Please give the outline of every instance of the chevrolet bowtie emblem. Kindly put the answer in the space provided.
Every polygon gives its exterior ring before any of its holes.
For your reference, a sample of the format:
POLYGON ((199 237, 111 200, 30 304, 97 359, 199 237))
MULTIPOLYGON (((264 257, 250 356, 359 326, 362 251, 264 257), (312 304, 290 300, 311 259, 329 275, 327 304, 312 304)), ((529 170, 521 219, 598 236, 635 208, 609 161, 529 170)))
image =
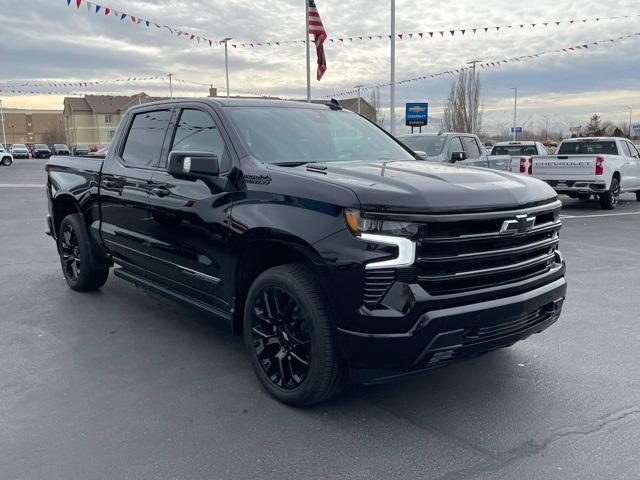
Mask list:
POLYGON ((512 220, 505 220, 502 224, 500 231, 500 233, 505 234, 505 233, 522 234, 526 233, 529 230, 535 225, 536 217, 529 217, 526 215, 518 215, 512 220))

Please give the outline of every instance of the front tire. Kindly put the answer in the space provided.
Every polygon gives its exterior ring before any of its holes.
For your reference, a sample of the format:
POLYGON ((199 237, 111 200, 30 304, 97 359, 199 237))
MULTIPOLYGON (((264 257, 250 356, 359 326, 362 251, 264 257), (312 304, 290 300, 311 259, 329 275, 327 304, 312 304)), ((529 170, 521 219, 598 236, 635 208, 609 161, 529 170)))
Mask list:
POLYGON ((618 204, 619 200, 620 190, 619 180, 615 176, 612 180, 610 188, 607 192, 600 195, 600 204, 602 209, 610 210, 615 209, 618 204))
POLYGON ((324 401, 337 393, 344 382, 345 377, 338 350, 335 325, 331 316, 326 296, 315 274, 309 267, 299 264, 274 267, 260 274, 251 287, 247 296, 244 313, 244 339, 253 369, 264 388, 279 401, 294 406, 308 406, 324 401))
POLYGON ((640 191, 637 191, 636 194, 636 200, 639 201, 640 201, 640 191))
POLYGON ((0 165, 5 166, 10 166, 12 163, 12 161, 10 157, 5 157, 0 161, 0 165))
POLYGON ((88 231, 82 218, 79 214, 70 214, 63 219, 58 232, 58 248, 63 274, 70 288, 77 291, 85 292, 97 290, 104 285, 107 280, 109 272, 109 266, 97 256, 88 231))

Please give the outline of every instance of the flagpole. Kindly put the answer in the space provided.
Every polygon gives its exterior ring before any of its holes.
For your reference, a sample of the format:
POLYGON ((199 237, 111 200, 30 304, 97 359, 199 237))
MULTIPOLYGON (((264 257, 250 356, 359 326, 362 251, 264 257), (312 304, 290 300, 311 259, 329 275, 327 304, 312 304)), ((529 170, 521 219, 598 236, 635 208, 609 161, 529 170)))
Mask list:
POLYGON ((390 56, 391 54, 390 65, 391 70, 390 87, 390 131, 391 135, 395 135, 396 131, 395 118, 395 38, 396 34, 395 9, 395 0, 391 0, 391 49, 390 56))
POLYGON ((305 2, 305 16, 306 20, 305 25, 306 37, 305 35, 306 51, 306 55, 307 93, 307 102, 311 103, 311 82, 310 59, 310 50, 309 27, 309 17, 308 0, 304 0, 305 2))

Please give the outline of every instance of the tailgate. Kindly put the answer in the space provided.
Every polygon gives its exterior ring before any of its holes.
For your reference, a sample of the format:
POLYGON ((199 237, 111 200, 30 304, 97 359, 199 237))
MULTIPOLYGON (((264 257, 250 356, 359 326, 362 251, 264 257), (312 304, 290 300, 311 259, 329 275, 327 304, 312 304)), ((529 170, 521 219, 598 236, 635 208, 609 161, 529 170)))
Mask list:
POLYGON ((512 157, 505 155, 487 155, 488 163, 488 168, 496 170, 512 171, 511 165, 512 163, 512 157))
POLYGON ((578 178, 591 177, 595 175, 596 155, 548 155, 546 156, 535 156, 531 158, 533 167, 532 172, 533 176, 549 179, 564 178, 578 178))

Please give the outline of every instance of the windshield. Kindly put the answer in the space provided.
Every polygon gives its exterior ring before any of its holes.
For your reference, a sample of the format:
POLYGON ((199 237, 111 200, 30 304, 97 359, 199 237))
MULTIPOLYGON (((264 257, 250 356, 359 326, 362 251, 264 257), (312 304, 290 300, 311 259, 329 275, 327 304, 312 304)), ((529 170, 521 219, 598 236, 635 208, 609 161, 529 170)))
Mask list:
POLYGON ((536 155, 537 151, 535 145, 503 145, 499 146, 494 146, 492 151, 492 155, 507 155, 511 156, 532 155, 536 155))
POLYGON ((387 135, 365 119, 351 112, 303 108, 275 107, 231 107, 228 115, 251 154, 264 163, 359 161, 396 160, 416 160, 413 156, 387 135))
POLYGON ((76 150, 89 150, 89 147, 84 145, 78 145, 76 148, 76 150))
POLYGON ((42 144, 36 144, 35 147, 37 149, 48 149, 48 147, 46 145, 42 144))
POLYGON ((67 145, 63 144, 57 144, 53 146, 55 147, 53 148, 60 149, 68 149, 67 145))
POLYGON ((406 136, 400 137, 401 141, 410 148, 415 151, 423 151, 429 156, 436 156, 442 153, 447 137, 439 135, 440 136, 406 136))
POLYGON ((617 155, 618 153, 615 141, 601 141, 590 140, 586 141, 581 141, 563 142, 558 150, 557 154, 561 155, 572 154, 606 154, 617 155))
POLYGON ((15 149, 26 149, 26 146, 23 144, 14 144, 13 147, 15 149))

